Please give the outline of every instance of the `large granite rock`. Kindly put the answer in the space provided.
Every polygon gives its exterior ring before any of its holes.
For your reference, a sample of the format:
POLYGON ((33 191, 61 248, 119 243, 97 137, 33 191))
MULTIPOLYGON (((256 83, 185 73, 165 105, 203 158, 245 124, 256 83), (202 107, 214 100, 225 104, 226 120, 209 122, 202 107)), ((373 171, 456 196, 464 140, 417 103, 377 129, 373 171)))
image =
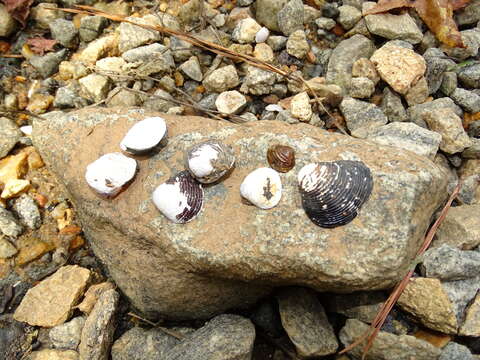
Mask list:
POLYGON ((84 179, 85 166, 103 154, 119 150, 119 143, 130 126, 144 117, 159 114, 138 109, 105 109, 97 108, 68 113, 54 112, 34 124, 34 142, 48 166, 58 175, 68 189, 75 204, 85 232, 96 255, 106 264, 112 277, 136 307, 151 317, 159 313, 172 318, 206 317, 231 307, 251 303, 269 291, 271 285, 299 284, 322 290, 345 292, 386 288, 398 281, 408 269, 434 212, 445 201, 447 177, 440 168, 426 159, 405 151, 326 132, 305 123, 294 126, 275 121, 266 121, 237 125, 196 117, 166 116, 169 136, 168 145, 152 157, 138 158, 139 170, 135 179, 123 193, 111 200, 100 199, 89 188, 84 179), (357 217, 350 224, 332 229, 324 229, 312 224, 302 208, 296 178, 299 169, 308 162, 358 158, 370 167, 374 181, 373 193, 357 217), (212 138, 219 139, 233 146, 237 157, 235 171, 221 183, 205 187, 204 208, 196 219, 185 225, 173 224, 158 212, 151 200, 153 190, 173 174, 184 169, 184 151, 194 144, 212 138), (240 184, 248 173, 257 167, 266 166, 266 149, 276 141, 296 148, 297 165, 291 172, 281 175, 284 191, 280 204, 268 211, 244 204, 239 193, 240 184))

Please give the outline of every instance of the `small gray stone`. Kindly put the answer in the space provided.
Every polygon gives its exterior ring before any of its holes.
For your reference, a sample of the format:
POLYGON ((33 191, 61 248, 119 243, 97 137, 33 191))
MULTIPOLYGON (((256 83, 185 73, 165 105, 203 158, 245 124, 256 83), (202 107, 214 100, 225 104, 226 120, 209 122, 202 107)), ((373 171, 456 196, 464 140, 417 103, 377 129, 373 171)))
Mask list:
POLYGON ((304 20, 304 8, 302 0, 291 0, 278 12, 277 17, 278 26, 280 30, 284 35, 288 36, 292 34, 298 30, 303 30, 304 20))
POLYGON ((307 40, 304 30, 297 30, 290 35, 287 41, 286 48, 288 54, 293 56, 299 59, 303 59, 309 51, 310 47, 307 40))
POLYGON ((0 259, 5 259, 9 258, 13 256, 18 252, 14 245, 13 245, 7 240, 2 237, 0 237, 0 259))
POLYGON ((163 112, 167 112, 171 108, 177 105, 172 101, 173 99, 171 95, 165 91, 161 89, 157 89, 152 96, 144 101, 143 106, 147 109, 163 112))
POLYGON ((215 103, 217 110, 223 113, 228 114, 238 114, 245 106, 247 101, 244 95, 239 92, 235 90, 231 91, 222 92, 216 99, 215 103))
POLYGON ((80 342, 81 335, 83 327, 85 323, 85 317, 80 316, 74 318, 68 322, 54 327, 50 329, 49 334, 50 339, 54 347, 60 349, 65 349, 76 350, 80 342))
POLYGON ((404 96, 406 101, 409 106, 415 106, 413 105, 424 103, 427 99, 429 94, 429 90, 428 86, 427 81, 425 77, 421 77, 415 84, 410 87, 404 96))
POLYGON ((247 67, 246 77, 243 79, 243 83, 240 89, 241 92, 256 95, 270 94, 273 86, 276 80, 275 74, 267 70, 264 70, 251 65, 247 67))
POLYGON ((349 91, 349 95, 354 98, 368 98, 372 95, 375 90, 375 85, 372 80, 365 77, 356 77, 351 79, 350 87, 349 91))
POLYGON ((113 88, 109 93, 107 97, 106 105, 109 107, 115 107, 119 106, 128 107, 133 107, 138 106, 141 102, 140 96, 133 92, 126 89, 120 88, 113 88))
POLYGON ((103 292, 96 302, 92 311, 86 320, 81 335, 81 339, 79 349, 80 359, 85 360, 106 360, 109 358, 110 348, 113 339, 113 335, 115 328, 115 315, 117 308, 119 299, 119 295, 114 289, 110 289, 103 292))
POLYGON ((272 35, 273 36, 269 36, 267 40, 267 44, 275 51, 279 51, 285 48, 288 38, 284 36, 280 36, 272 35))
POLYGON ((395 122, 376 128, 368 133, 367 139, 375 142, 379 144, 397 147, 413 152, 419 155, 427 157, 433 160, 438 150, 442 137, 440 134, 430 131, 410 122, 395 122))
MULTIPOLYGON (((475 138, 471 138, 472 144, 471 146, 465 149, 462 153, 462 158, 467 159, 480 159, 480 139, 475 138)), ((471 126, 472 125, 468 126, 471 127, 471 126)))
POLYGON ((202 14, 203 8, 201 0, 191 0, 181 5, 179 13, 179 18, 184 25, 192 25, 200 21, 202 14))
POLYGON ((421 104, 416 105, 408 108, 407 112, 411 121, 420 126, 426 128, 427 126, 423 118, 427 114, 439 109, 443 109, 445 108, 452 109, 457 116, 462 116, 463 113, 460 107, 455 104, 452 99, 447 97, 443 97, 432 101, 421 104))
MULTIPOLYGON (((398 336, 381 330, 376 337, 371 348, 368 353, 368 358, 374 360, 409 360, 413 359, 418 360, 429 360, 438 359, 441 350, 427 342, 408 335, 402 335, 398 336)), ((369 329, 369 325, 355 319, 348 319, 345 325, 340 332, 340 338, 344 346, 348 346, 358 339, 369 329)), ((360 359, 362 356, 363 349, 367 342, 364 340, 349 353, 356 359, 360 359)))
POLYGON ((476 278, 472 278, 468 279, 444 282, 442 282, 442 286, 447 294, 450 301, 452 303, 457 320, 457 323, 461 325, 463 321, 464 317, 464 313, 467 306, 473 299, 476 295, 480 288, 480 277, 477 276, 476 278))
POLYGON ((11 35, 13 33, 17 26, 16 22, 6 9, 7 8, 3 5, 5 4, 0 4, 0 37, 7 37, 11 35))
POLYGON ((283 121, 290 124, 296 124, 300 122, 301 121, 294 117, 293 117, 290 111, 286 110, 278 112, 278 113, 275 119, 275 120, 282 121, 283 121))
POLYGON ((350 38, 342 41, 339 44, 332 52, 329 58, 326 79, 327 83, 333 83, 341 87, 345 90, 349 88, 351 80, 351 75, 353 63, 360 58, 364 57, 369 58, 373 53, 375 49, 374 43, 369 39, 362 35, 355 35, 350 38))
POLYGON ((13 206, 13 210, 20 220, 24 225, 31 229, 37 229, 41 226, 42 222, 40 212, 36 203, 30 196, 26 194, 22 194, 19 198, 16 199, 13 206))
POLYGON ((240 116, 244 121, 249 122, 254 121, 258 121, 258 118, 253 113, 249 112, 245 112, 240 115, 240 116))
POLYGON ((322 15, 325 17, 334 19, 338 17, 339 14, 338 5, 339 4, 331 2, 327 2, 323 4, 322 11, 322 15))
POLYGON ((203 76, 198 58, 196 56, 192 56, 190 59, 181 64, 178 68, 181 71, 190 78, 194 80, 199 82, 202 81, 203 76))
MULTIPOLYGON (((145 44, 160 40, 161 36, 158 31, 146 29, 127 22, 123 22, 118 26, 117 30, 119 34, 119 42, 118 47, 121 54, 128 50, 133 49, 145 44)), ((127 17, 126 19, 135 23, 146 25, 162 26, 161 21, 157 16, 150 14, 143 17, 127 17)))
POLYGON ((63 61, 67 54, 67 49, 62 49, 61 51, 49 53, 43 56, 34 56, 29 59, 30 64, 36 69, 42 78, 46 78, 52 75, 57 72, 60 62, 63 61))
POLYGON ((480 205, 463 205, 450 208, 445 219, 437 230, 436 237, 433 243, 433 246, 438 246, 442 244, 448 244, 462 250, 470 250, 480 245, 480 220, 477 215, 480 210, 480 205))
POLYGON ((63 46, 68 48, 72 48, 76 46, 78 41, 77 36, 78 32, 74 25, 72 21, 70 21, 63 19, 57 19, 50 24, 50 29, 53 39, 57 40, 63 46))
POLYGON ((448 71, 443 73, 442 82, 441 81, 440 91, 447 96, 449 96, 457 87, 457 73, 448 71))
POLYGON ((208 91, 213 92, 222 92, 226 91, 235 87, 240 83, 239 78, 235 66, 231 65, 228 65, 221 68, 214 70, 210 74, 206 75, 203 81, 203 84, 208 91))
POLYGON ((442 352, 438 360, 474 360, 473 356, 469 349, 465 346, 454 342, 449 342, 442 350, 442 352))
POLYGON ((386 301, 387 297, 382 291, 372 291, 364 292, 356 292, 353 294, 329 294, 325 297, 326 301, 326 308, 328 312, 334 312, 339 313, 349 318, 353 318, 370 324, 374 319, 379 311, 384 301, 386 301))
POLYGON ((108 20, 101 16, 85 16, 81 18, 79 32, 80 39, 84 42, 90 42, 94 40, 99 37, 103 30, 108 24, 108 20))
POLYGON ((281 10, 288 2, 290 0, 257 0, 255 3, 255 16, 258 22, 271 30, 276 31, 280 31, 278 23, 278 14, 281 10))
POLYGON ((407 113, 402 103, 401 97, 387 86, 384 90, 382 99, 381 108, 384 113, 387 117, 390 122, 404 122, 409 120, 407 113))
POLYGON ((388 120, 382 110, 374 104, 362 101, 347 97, 345 97, 340 104, 339 108, 345 118, 346 124, 352 135, 353 136, 362 138, 368 135, 366 134, 375 128, 386 124, 388 120))
POLYGON ((468 29, 460 32, 465 48, 453 47, 449 47, 445 45, 442 48, 448 56, 455 58, 457 60, 465 60, 470 57, 475 56, 478 52, 480 44, 480 29, 468 29))
POLYGON ((252 355, 253 345, 255 337, 255 329, 251 321, 240 316, 236 315, 220 315, 214 318, 201 328, 194 332, 189 336, 169 351, 165 353, 162 359, 167 360, 181 360, 185 359, 194 360, 231 360, 250 359, 252 355))
MULTIPOLYGON (((365 18, 366 25, 370 33, 392 40, 397 39, 404 40, 412 44, 416 44, 420 42, 424 36, 411 16, 407 13, 400 15, 395 15, 387 13, 383 13, 381 14, 367 15, 365 18)), ((364 2, 362 10, 364 14, 376 4, 373 2, 364 2)))
POLYGON ((0 232, 7 236, 15 238, 19 236, 23 231, 23 227, 10 211, 0 206, 0 232))
POLYGON ((143 46, 129 50, 123 53, 122 57, 125 61, 134 63, 139 62, 150 62, 154 60, 162 59, 164 63, 167 70, 174 67, 175 65, 171 52, 169 49, 162 45, 157 43, 152 44, 143 46))
POLYGON ((173 58, 174 58, 176 62, 183 62, 187 60, 192 57, 193 53, 193 46, 192 44, 187 42, 187 41, 182 40, 175 37, 171 37, 170 40, 170 48, 172 51, 173 58))
POLYGON ((324 309, 318 300, 315 293, 309 289, 297 287, 284 288, 277 297, 279 304, 280 317, 284 328, 292 342, 293 342, 300 357, 316 357, 335 353, 338 347, 338 342, 332 327, 328 320, 324 309))
POLYGON ((68 85, 58 88, 55 97, 53 105, 58 108, 62 109, 67 108, 80 108, 88 105, 86 100, 79 96, 78 92, 79 92, 78 86, 72 83, 68 85))
POLYGON ((126 332, 113 344, 111 352, 112 360, 142 360, 159 359, 169 350, 180 342, 177 338, 173 337, 158 329, 153 328, 148 330, 138 327, 134 327, 126 332))
POLYGON ((423 257, 422 270, 426 277, 436 278, 444 281, 449 280, 460 280, 477 277, 480 272, 480 253, 473 251, 463 251, 446 244, 441 245, 441 246, 427 250, 423 257))
POLYGON ((437 92, 441 85, 444 72, 451 67, 455 65, 454 61, 447 58, 441 49, 434 48, 429 49, 423 54, 427 67, 425 75, 428 83, 429 95, 437 92))
MULTIPOLYGON (((462 178, 462 186, 458 195, 457 194, 457 199, 461 204, 465 204, 469 205, 478 203, 477 194, 477 190, 479 189, 480 181, 480 174, 475 174, 462 178)), ((453 184, 456 185, 457 183, 453 184)))
POLYGON ((338 15, 337 21, 345 30, 349 30, 353 28, 358 21, 362 18, 362 12, 358 9, 355 7, 348 5, 343 5, 338 8, 339 12, 339 17, 338 15))
POLYGON ((254 1, 255 0, 238 0, 237 3, 237 5, 242 7, 251 5, 254 1))
POLYGON ((470 124, 468 128, 468 135, 472 137, 479 138, 480 136, 480 120, 478 120, 471 123, 470 124))
POLYGON ((472 91, 464 90, 466 89, 457 88, 450 94, 450 98, 451 98, 460 106, 466 111, 471 113, 475 113, 480 111, 480 95, 478 95, 472 91))
POLYGON ((461 84, 466 87, 469 88, 480 88, 480 64, 478 63, 476 64, 464 66, 459 70, 458 74, 458 78, 461 84))
POLYGON ((21 132, 15 124, 9 119, 5 117, 0 117, 0 139, 3 139, 0 143, 0 159, 8 155, 10 151, 16 144, 22 136, 21 132))
POLYGON ((455 22, 459 25, 467 25, 474 24, 480 21, 480 2, 476 1, 471 1, 467 6, 462 9, 455 11, 455 22))
POLYGON ((30 17, 28 18, 35 20, 36 26, 42 29, 49 29, 50 23, 59 18, 65 18, 65 13, 61 11, 57 10, 58 6, 56 3, 41 2, 36 6, 30 9, 30 17))
POLYGON ((324 17, 320 17, 315 20, 315 23, 319 29, 328 30, 330 30, 334 28, 336 24, 335 20, 328 18, 324 17))
POLYGON ((215 102, 219 94, 215 93, 211 93, 206 95, 199 101, 199 105, 204 108, 208 110, 215 110, 216 108, 215 102))

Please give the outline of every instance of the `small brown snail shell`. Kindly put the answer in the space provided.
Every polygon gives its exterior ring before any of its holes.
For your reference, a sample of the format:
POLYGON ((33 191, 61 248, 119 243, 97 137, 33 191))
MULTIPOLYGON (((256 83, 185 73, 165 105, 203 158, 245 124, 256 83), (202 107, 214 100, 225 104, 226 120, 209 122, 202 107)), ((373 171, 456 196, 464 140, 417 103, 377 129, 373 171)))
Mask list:
POLYGON ((267 159, 270 166, 274 169, 279 172, 285 173, 291 170, 295 165, 295 153, 294 149, 288 146, 284 145, 277 144, 270 147, 267 152, 267 159))

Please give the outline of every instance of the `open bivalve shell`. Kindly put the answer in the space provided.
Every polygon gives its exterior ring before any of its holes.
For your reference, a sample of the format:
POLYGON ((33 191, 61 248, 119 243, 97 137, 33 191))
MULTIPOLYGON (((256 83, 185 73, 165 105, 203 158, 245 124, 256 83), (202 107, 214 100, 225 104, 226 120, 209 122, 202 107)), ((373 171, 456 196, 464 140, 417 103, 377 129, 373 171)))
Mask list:
POLYGON ((129 153, 136 155, 147 153, 156 147, 166 135, 167 129, 165 120, 160 117, 149 117, 132 126, 123 139, 120 144, 121 149, 129 153))
POLYGON ((115 153, 109 153, 102 156, 87 166, 85 176, 88 185, 98 193, 104 196, 112 197, 118 194, 135 176, 137 168, 137 161, 126 156, 121 153, 117 152, 115 153))
POLYGON ((215 182, 228 173, 235 163, 235 157, 233 149, 228 145, 216 140, 211 140, 196 145, 189 149, 186 154, 186 165, 191 174, 199 181, 206 184, 215 182))
POLYGON ((308 217, 317 225, 326 228, 332 228, 346 224, 353 220, 362 206, 369 198, 373 188, 373 181, 370 170, 365 164, 359 161, 343 160, 331 162, 324 162, 312 163, 305 166, 299 171, 298 180, 302 197, 302 204, 308 217))
POLYGON ((152 195, 152 199, 155 205, 163 215, 164 215, 170 220, 176 223, 186 223, 194 219, 202 209, 204 196, 202 185, 195 180, 188 171, 182 171, 169 179, 164 183, 158 186, 154 191, 152 195))
POLYGON ((280 177, 277 171, 270 168, 263 167, 255 170, 246 176, 240 187, 240 194, 251 203, 256 206, 263 209, 269 209, 275 207, 280 201, 282 194, 282 186, 280 177))

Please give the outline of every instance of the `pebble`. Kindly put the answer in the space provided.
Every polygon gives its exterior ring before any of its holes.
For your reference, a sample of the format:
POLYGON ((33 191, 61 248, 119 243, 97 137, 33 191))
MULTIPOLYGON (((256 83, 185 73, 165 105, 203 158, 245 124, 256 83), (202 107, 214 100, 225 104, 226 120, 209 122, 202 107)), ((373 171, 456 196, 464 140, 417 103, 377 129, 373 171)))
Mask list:
POLYGON ((1 198, 5 199, 9 199, 15 197, 30 187, 30 182, 29 180, 19 179, 11 179, 4 184, 4 188, 0 196, 1 198))
POLYGON ((1 239, 0 237, 0 259, 4 259, 9 258, 13 256, 18 252, 15 246, 10 243, 9 241, 2 237, 1 239))
POLYGON ((95 103, 104 100, 107 96, 111 86, 111 83, 108 77, 102 75, 96 74, 91 74, 80 79, 79 82, 82 92, 86 98, 95 103))
POLYGON ((256 33, 255 38, 255 42, 258 43, 262 43, 266 42, 269 37, 270 33, 268 29, 269 28, 263 27, 256 33))
POLYGON ((166 112, 172 107, 176 106, 171 100, 174 98, 167 92, 161 89, 157 89, 152 96, 144 101, 143 106, 144 108, 156 111, 162 112, 166 112))
POLYGON ((429 93, 429 89, 426 78, 422 77, 413 85, 412 85, 405 95, 404 97, 407 102, 408 106, 414 106, 414 105, 423 103, 427 100, 429 93))
POLYGON ((259 95, 270 94, 272 90, 272 86, 275 84, 276 78, 275 74, 267 70, 264 70, 251 65, 250 64, 247 68, 246 76, 244 77, 243 82, 239 90, 244 93, 249 93, 255 95, 259 95))
POLYGON ((265 43, 261 43, 256 45, 254 50, 253 53, 254 57, 258 59, 263 61, 272 63, 274 61, 275 57, 274 53, 271 47, 265 43))
MULTIPOLYGON (((175 63, 171 51, 163 45, 157 43, 153 43, 153 44, 142 46, 126 51, 122 55, 123 59, 128 62, 135 63, 139 62, 142 63, 146 63, 154 61, 161 61, 161 65, 164 65, 160 69, 168 70, 175 67, 175 63)), ((159 66, 157 63, 157 67, 159 66)))
MULTIPOLYGON (((411 359, 422 360, 427 360, 438 359, 441 350, 427 342, 409 335, 402 335, 398 336, 384 331, 380 331, 377 336, 369 352, 369 357, 380 360, 386 359, 407 360, 411 359)), ((370 325, 368 325, 356 319, 347 319, 345 325, 340 332, 340 339, 345 347, 351 344, 368 331, 370 325)), ((364 346, 367 342, 363 341, 349 353, 355 358, 361 359, 364 346)))
POLYGON ((318 29, 327 30, 327 31, 331 30, 335 27, 336 23, 335 20, 328 18, 324 17, 320 17, 315 20, 315 24, 317 25, 318 29))
POLYGON ((0 137, 2 140, 0 143, 0 159, 5 157, 16 144, 18 142, 22 135, 15 123, 9 119, 5 117, 0 117, 0 137))
POLYGON ((279 36, 273 35, 268 37, 267 44, 275 51, 279 51, 285 48, 288 38, 283 36, 279 36))
POLYGON ((42 56, 34 56, 29 59, 30 64, 34 67, 42 78, 47 78, 56 73, 59 69, 59 65, 64 59, 67 55, 67 49, 63 49, 57 52, 52 52, 42 56))
POLYGON ((441 150, 449 154, 454 154, 462 151, 473 144, 463 128, 461 118, 457 116, 453 110, 448 108, 441 108, 423 114, 423 119, 428 125, 431 130, 441 134, 442 138, 440 145, 441 150))
MULTIPOLYGON (((295 124, 299 123, 299 120, 297 118, 293 117, 290 111, 289 110, 279 111, 275 118, 275 120, 285 122, 289 124, 295 124)), ((275 114, 271 112, 269 112, 272 114, 275 114)))
POLYGON ((353 318, 370 324, 375 318, 383 303, 387 298, 385 294, 381 291, 364 291, 362 292, 357 292, 353 294, 329 294, 326 298, 326 307, 328 312, 340 313, 348 318, 353 318))
POLYGON ((295 57, 299 59, 303 59, 307 54, 310 49, 304 30, 297 30, 291 34, 288 38, 286 46, 287 52, 290 55, 295 57))
POLYGON ((232 39, 236 42, 241 44, 254 43, 256 35, 261 28, 261 27, 254 19, 250 18, 246 18, 239 21, 236 26, 232 33, 232 39))
POLYGON ((1 206, 0 207, 0 232, 7 236, 14 238, 18 237, 23 231, 23 227, 10 211, 1 206))
POLYGON ((443 51, 437 48, 428 48, 423 55, 427 67, 426 71, 425 76, 428 82, 429 94, 433 94, 437 92, 440 87, 442 83, 443 75, 448 69, 455 65, 455 62, 452 60, 447 58, 443 51))
POLYGON ((87 100, 79 96, 78 91, 79 93, 79 85, 75 86, 73 83, 66 86, 58 88, 54 99, 53 106, 61 109, 66 108, 74 108, 74 107, 78 108, 83 107, 88 105, 87 100))
POLYGON ((476 337, 480 337, 480 294, 477 294, 473 302, 470 304, 465 313, 465 318, 463 323, 459 331, 459 335, 465 336, 476 337))
POLYGON ((85 76, 89 74, 89 70, 82 62, 76 61, 62 61, 59 66, 58 76, 63 80, 78 79, 85 76))
POLYGON ((387 117, 390 122, 405 122, 409 120, 407 113, 402 103, 401 97, 387 86, 384 90, 382 99, 381 108, 384 113, 387 117))
POLYGON ((478 53, 478 51, 480 44, 480 29, 470 29, 461 31, 462 40, 465 46, 464 48, 451 48, 446 46, 442 46, 442 50, 449 56, 457 60, 462 61, 474 56, 478 53))
POLYGON ((422 56, 416 53, 412 50, 397 46, 387 44, 376 51, 370 59, 374 63, 381 78, 386 82, 397 92, 401 94, 406 94, 410 87, 423 76, 426 70, 426 63, 422 56))
POLYGON ((449 342, 442 350, 442 352, 438 360, 474 360, 473 356, 469 349, 465 346, 454 342, 449 342))
POLYGON ((257 0, 255 4, 255 14, 257 21, 261 24, 265 26, 269 29, 275 31, 280 31, 278 23, 278 14, 283 7, 287 4, 289 0, 257 0))
POLYGON ((371 97, 375 90, 375 85, 369 78, 363 77, 354 77, 351 81, 349 91, 349 95, 353 98, 358 98, 362 99, 371 97))
POLYGON ((80 343, 78 349, 81 360, 87 360, 108 359, 111 345, 113 341, 113 336, 115 328, 115 316, 117 309, 120 296, 115 290, 111 289, 101 294, 92 311, 86 320, 81 333, 80 343))
POLYGON ((85 288, 90 277, 90 270, 74 265, 68 265, 62 267, 53 274, 34 287, 28 290, 14 314, 14 320, 26 322, 33 326, 52 327, 63 323, 69 318, 74 306, 82 295, 85 288))
POLYGON ((475 113, 480 112, 480 95, 477 95, 475 92, 466 90, 461 88, 457 88, 450 94, 450 98, 454 100, 454 102, 464 109, 467 112, 471 113, 475 113))
POLYGON ((70 350, 43 349, 43 350, 31 352, 24 360, 79 360, 79 355, 76 351, 70 350))
POLYGON ((78 31, 75 27, 72 21, 67 20, 63 19, 57 19, 52 22, 49 25, 52 38, 65 47, 70 48, 74 48, 77 44, 78 40, 77 35, 78 35, 78 31))
POLYGON ((114 284, 110 282, 104 282, 97 284, 91 285, 85 293, 84 299, 82 301, 77 307, 80 311, 88 315, 92 311, 95 304, 102 293, 108 290, 115 288, 114 284))
POLYGON ((107 56, 116 56, 118 47, 118 37, 119 37, 117 33, 110 33, 110 34, 92 41, 88 43, 86 47, 82 51, 76 60, 83 62, 87 64, 94 64, 100 59, 107 56))
POLYGON ((310 103, 310 99, 307 92, 301 92, 293 97, 291 101, 290 107, 291 115, 296 118, 303 122, 309 122, 313 114, 312 108, 310 103))
POLYGON ((240 113, 245 106, 247 102, 245 96, 238 91, 234 90, 235 91, 229 91, 223 92, 216 98, 215 103, 217 110, 223 113, 228 114, 236 114, 240 113))
POLYGON ((317 357, 335 353, 338 347, 338 342, 332 327, 327 318, 324 308, 318 300, 315 293, 308 288, 283 288, 277 296, 282 324, 290 339, 294 344, 298 354, 301 358, 310 357, 317 357))
POLYGON ((341 102, 339 107, 345 119, 347 127, 353 136, 362 138, 366 136, 369 131, 386 124, 388 120, 379 107, 374 104, 354 99, 350 97, 345 97, 341 102))
POLYGON ((459 25, 468 25, 477 23, 480 19, 480 4, 476 1, 470 3, 465 7, 455 12, 455 22, 459 25))
POLYGON ((324 3, 322 9, 322 15, 325 17, 334 19, 338 17, 339 15, 338 4, 334 3, 324 3))
POLYGON ((284 331, 282 325, 278 309, 277 301, 272 299, 266 299, 262 301, 256 306, 252 313, 250 318, 254 324, 266 332, 277 338, 283 335, 284 331))
POLYGON ((480 209, 480 205, 463 205, 450 208, 445 219, 437 231, 433 246, 437 247, 443 244, 447 244, 461 250, 471 250, 480 245, 480 219, 476 215, 480 209))
POLYGON ((228 65, 221 68, 215 70, 209 74, 205 76, 202 83, 206 90, 210 92, 216 92, 220 93, 236 87, 240 82, 236 68, 232 65, 228 65))
POLYGON ((476 277, 476 278, 452 281, 444 282, 443 281, 442 285, 449 298, 449 299, 453 306, 457 320, 457 322, 460 326, 463 321, 464 317, 464 313, 469 303, 473 300, 477 293, 480 289, 480 277, 476 277))
POLYGON ((352 70, 352 77, 365 77, 371 80, 375 86, 379 82, 380 78, 376 70, 375 66, 369 59, 365 58, 360 58, 353 63, 352 70))
POLYGON ((85 16, 81 18, 79 31, 79 35, 81 40, 86 43, 90 42, 96 39, 100 35, 103 30, 108 24, 108 20, 101 16, 85 16))
POLYGON ((115 75, 121 74, 126 63, 126 62, 123 58, 119 57, 107 57, 97 61, 95 64, 95 67, 97 71, 104 75, 110 75, 112 72, 114 76, 115 75))
POLYGON ((362 13, 360 10, 353 6, 349 5, 343 5, 338 8, 339 12, 339 17, 338 15, 337 21, 345 30, 349 30, 353 28, 362 17, 362 13))
POLYGON ((191 334, 177 345, 165 353, 162 359, 169 360, 187 359, 192 360, 219 359, 225 360, 248 359, 252 358, 253 345, 255 338, 255 328, 251 321, 238 315, 223 314, 215 317, 202 327, 191 334))
POLYGON ((461 84, 465 87, 470 88, 480 88, 480 64, 473 64, 471 65, 463 66, 458 73, 458 79, 461 84))
POLYGON ((303 30, 304 22, 304 6, 302 0, 291 0, 286 3, 286 5, 278 12, 277 17, 278 26, 280 30, 284 35, 289 36, 298 30, 303 30))
POLYGON ((113 345, 111 350, 112 360, 151 359, 160 359, 169 350, 179 343, 180 340, 158 329, 144 329, 136 326, 123 334, 113 345))
POLYGON ((49 29, 49 25, 54 21, 59 18, 65 18, 65 13, 61 11, 55 10, 59 6, 55 3, 50 3, 44 2, 46 3, 38 3, 38 5, 31 8, 30 13, 30 19, 35 20, 37 26, 43 29, 49 29))
POLYGON ((203 78, 203 76, 200 64, 198 59, 196 56, 192 56, 178 67, 178 70, 182 71, 184 74, 193 80, 200 82, 203 78))
POLYGON ((475 251, 463 251, 451 246, 448 244, 442 244, 441 246, 430 249, 426 251, 423 257, 422 270, 426 277, 439 279, 443 281, 452 280, 459 280, 477 277, 480 272, 480 253, 475 251))
POLYGON ((49 337, 54 347, 58 349, 63 349, 76 350, 80 342, 81 335, 82 329, 85 323, 86 317, 78 316, 67 322, 56 326, 49 330, 49 337))
MULTIPOLYGON (((116 29, 119 35, 118 49, 122 54, 128 50, 133 49, 146 44, 161 40, 161 34, 156 31, 143 28, 130 23, 122 22, 116 29)), ((149 14, 142 17, 128 17, 125 19, 138 24, 154 26, 160 26, 162 25, 159 17, 149 14)))
POLYGON ((376 128, 368 133, 367 139, 382 145, 392 146, 404 149, 433 160, 438 150, 442 138, 440 134, 430 131, 410 122, 394 122, 389 124, 376 128))
POLYGON ((106 104, 109 107, 115 107, 119 106, 128 107, 133 107, 137 106, 141 104, 141 99, 139 95, 131 91, 125 89, 119 88, 113 88, 109 93, 107 97, 106 104))
POLYGON ((442 97, 444 98, 439 98, 432 101, 421 104, 416 105, 408 108, 407 112, 409 117, 411 121, 418 125, 426 128, 427 126, 424 117, 428 114, 432 114, 434 111, 442 109, 449 109, 453 111, 458 117, 462 116, 462 112, 461 108, 454 103, 453 100, 447 97, 442 97))
POLYGON ((440 91, 447 96, 448 96, 454 92, 457 87, 457 74, 454 72, 450 72, 448 71, 443 73, 442 81, 440 87, 440 91))
POLYGON ((6 7, 2 4, 0 4, 0 37, 9 37, 15 30, 17 26, 16 22, 6 9, 6 7))

